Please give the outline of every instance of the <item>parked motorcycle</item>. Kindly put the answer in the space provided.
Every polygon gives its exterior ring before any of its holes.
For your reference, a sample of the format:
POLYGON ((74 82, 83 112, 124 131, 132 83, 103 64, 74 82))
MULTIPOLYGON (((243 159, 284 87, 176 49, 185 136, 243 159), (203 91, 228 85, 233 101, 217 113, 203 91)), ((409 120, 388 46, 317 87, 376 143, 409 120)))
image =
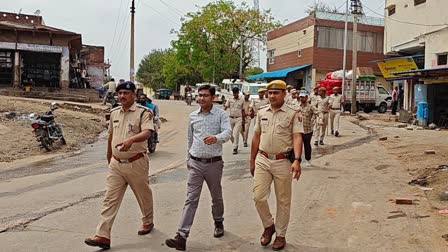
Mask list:
MULTIPOLYGON (((50 110, 45 113, 45 115, 38 115, 35 119, 31 125, 34 133, 37 139, 37 141, 41 143, 41 147, 45 148, 48 152, 54 149, 53 143, 59 141, 63 145, 67 144, 63 134, 62 128, 54 120, 55 116, 53 111, 57 109, 57 102, 51 102, 50 110)), ((30 116, 34 117, 34 113, 30 116)))
POLYGON ((191 92, 188 92, 186 96, 186 101, 187 105, 191 106, 192 102, 192 98, 193 100, 191 92))
POLYGON ((112 106, 112 108, 116 107, 116 106, 118 102, 118 93, 114 92, 115 93, 109 92, 106 95, 106 103, 110 103, 112 106))

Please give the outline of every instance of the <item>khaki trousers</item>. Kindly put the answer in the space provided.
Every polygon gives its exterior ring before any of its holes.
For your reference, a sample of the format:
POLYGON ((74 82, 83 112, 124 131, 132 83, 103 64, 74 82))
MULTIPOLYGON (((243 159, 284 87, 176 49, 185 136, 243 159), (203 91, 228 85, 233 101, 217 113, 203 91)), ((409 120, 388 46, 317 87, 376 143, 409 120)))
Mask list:
POLYGON ((332 110, 334 109, 330 110, 330 121, 331 131, 339 131, 339 125, 340 117, 341 113, 340 110, 332 110))
POLYGON ((240 131, 243 138, 243 142, 247 144, 248 141, 249 131, 251 123, 251 119, 250 117, 246 117, 245 122, 245 129, 244 127, 245 131, 243 132, 242 133, 242 129, 241 127, 241 131, 240 131))
POLYGON ((290 161, 286 159, 280 160, 269 160, 264 156, 259 154, 256 158, 255 163, 254 188, 253 189, 255 205, 262 222, 264 228, 271 226, 274 222, 269 206, 268 201, 270 194, 271 185, 274 181, 274 186, 277 206, 275 223, 277 235, 281 237, 285 237, 290 217, 292 177, 290 170, 291 165, 290 161))
POLYGON ((111 229, 128 185, 130 186, 138 202, 143 216, 142 219, 143 225, 148 225, 153 223, 153 203, 152 192, 150 188, 148 175, 149 171, 149 159, 145 153, 145 156, 131 163, 120 163, 112 157, 109 167, 106 183, 107 189, 101 212, 101 219, 96 231, 96 235, 110 239, 111 229))
POLYGON ((316 141, 323 141, 325 136, 327 127, 328 125, 329 117, 329 113, 319 113, 318 117, 316 119, 316 130, 314 133, 315 142, 316 141))
POLYGON ((238 117, 234 118, 230 118, 230 121, 232 132, 231 142, 233 143, 233 149, 238 149, 239 141, 239 136, 242 129, 242 117, 238 117))

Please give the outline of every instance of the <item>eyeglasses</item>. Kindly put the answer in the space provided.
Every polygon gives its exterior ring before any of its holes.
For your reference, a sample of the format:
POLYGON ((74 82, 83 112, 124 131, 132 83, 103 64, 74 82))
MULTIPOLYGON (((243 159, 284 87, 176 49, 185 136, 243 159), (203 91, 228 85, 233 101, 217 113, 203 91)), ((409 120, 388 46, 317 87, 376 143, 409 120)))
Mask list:
POLYGON ((212 95, 209 94, 198 94, 199 97, 208 97, 212 95))

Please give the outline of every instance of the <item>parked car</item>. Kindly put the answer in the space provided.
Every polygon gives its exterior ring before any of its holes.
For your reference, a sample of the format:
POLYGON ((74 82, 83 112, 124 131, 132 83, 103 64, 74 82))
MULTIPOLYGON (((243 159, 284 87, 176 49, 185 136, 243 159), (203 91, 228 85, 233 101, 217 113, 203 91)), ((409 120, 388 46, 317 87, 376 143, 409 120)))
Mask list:
POLYGON ((169 100, 172 93, 172 91, 168 89, 160 89, 156 90, 156 95, 155 95, 157 99, 164 99, 169 100))

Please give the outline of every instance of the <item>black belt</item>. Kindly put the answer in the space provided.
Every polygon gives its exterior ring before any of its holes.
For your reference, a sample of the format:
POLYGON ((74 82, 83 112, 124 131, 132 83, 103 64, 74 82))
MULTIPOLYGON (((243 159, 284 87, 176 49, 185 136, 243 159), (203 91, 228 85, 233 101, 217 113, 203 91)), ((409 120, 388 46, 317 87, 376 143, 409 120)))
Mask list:
POLYGON ((228 116, 233 119, 236 118, 240 118, 240 116, 228 116))
POLYGON ((222 157, 220 156, 209 158, 201 158, 195 157, 190 155, 191 159, 192 159, 199 162, 206 163, 211 163, 215 162, 222 161, 222 157))

